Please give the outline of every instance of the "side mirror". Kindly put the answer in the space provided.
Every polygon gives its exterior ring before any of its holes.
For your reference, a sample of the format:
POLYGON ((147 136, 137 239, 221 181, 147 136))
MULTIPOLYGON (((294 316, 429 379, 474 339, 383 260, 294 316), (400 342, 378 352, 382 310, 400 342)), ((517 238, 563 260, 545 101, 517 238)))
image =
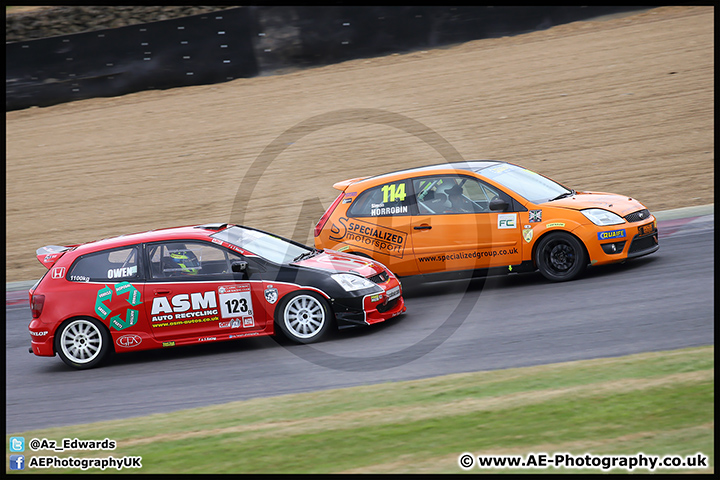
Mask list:
POLYGON ((232 272, 239 273, 247 272, 248 263, 245 261, 236 261, 231 264, 232 272))
POLYGON ((496 196, 496 197, 491 200, 489 204, 489 209, 492 211, 505 211, 508 207, 509 206, 507 202, 501 198, 496 196))

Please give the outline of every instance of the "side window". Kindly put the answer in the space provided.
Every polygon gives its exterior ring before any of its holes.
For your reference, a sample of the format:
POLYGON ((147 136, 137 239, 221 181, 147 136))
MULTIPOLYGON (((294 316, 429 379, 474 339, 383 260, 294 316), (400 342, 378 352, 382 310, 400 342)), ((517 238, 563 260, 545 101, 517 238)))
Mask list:
POLYGON ((132 246, 119 249, 109 250, 86 255, 79 258, 71 268, 67 277, 70 281, 87 282, 91 281, 110 282, 135 281, 139 278, 138 263, 138 246, 132 246))
POLYGON ((192 280, 200 276, 217 276, 230 274, 232 261, 240 260, 242 257, 208 242, 173 241, 148 245, 147 251, 152 279, 164 279, 168 278, 184 280, 192 280))
POLYGON ((419 213, 425 215, 467 213, 485 213, 490 212, 489 205, 490 201, 496 196, 506 197, 505 194, 476 179, 463 176, 445 175, 441 176, 426 177, 413 180, 413 185, 417 196, 419 213))
POLYGON ((360 194, 350 207, 348 215, 352 217, 378 217, 411 215, 411 209, 414 201, 414 197, 411 193, 409 180, 400 180, 402 181, 390 182, 370 189, 360 194))

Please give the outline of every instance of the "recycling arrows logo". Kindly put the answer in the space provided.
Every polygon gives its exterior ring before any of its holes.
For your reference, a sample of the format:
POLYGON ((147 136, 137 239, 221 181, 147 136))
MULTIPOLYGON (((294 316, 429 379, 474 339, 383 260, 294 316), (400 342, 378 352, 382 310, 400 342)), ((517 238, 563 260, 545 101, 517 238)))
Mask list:
MULTIPOLYGON (((113 313, 118 312, 119 308, 111 309, 108 305, 113 303, 113 297, 119 297, 125 294, 129 294, 125 301, 131 306, 137 306, 142 303, 141 294, 133 285, 128 282, 123 282, 116 284, 113 288, 107 285, 99 290, 96 299, 95 312, 104 320, 113 313)), ((124 318, 119 314, 112 316, 109 321, 110 327, 120 331, 136 324, 139 318, 139 311, 127 307, 124 318)))

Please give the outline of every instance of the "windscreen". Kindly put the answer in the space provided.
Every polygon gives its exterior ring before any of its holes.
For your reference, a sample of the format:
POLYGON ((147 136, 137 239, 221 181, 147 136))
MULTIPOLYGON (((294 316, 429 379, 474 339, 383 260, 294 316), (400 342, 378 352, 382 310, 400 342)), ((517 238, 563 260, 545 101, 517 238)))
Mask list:
POLYGON ((211 236, 237 246, 247 251, 278 264, 287 264, 292 262, 301 255, 311 253, 312 249, 289 242, 281 238, 262 232, 237 226, 232 226, 211 236))

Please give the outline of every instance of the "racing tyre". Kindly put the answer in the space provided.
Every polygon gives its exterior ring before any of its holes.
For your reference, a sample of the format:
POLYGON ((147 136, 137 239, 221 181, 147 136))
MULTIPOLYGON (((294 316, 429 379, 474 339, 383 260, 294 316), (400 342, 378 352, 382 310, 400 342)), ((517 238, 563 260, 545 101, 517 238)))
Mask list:
POLYGON ((276 310, 276 321, 286 337, 296 342, 305 344, 314 342, 323 337, 330 327, 332 320, 331 310, 326 300, 316 293, 307 291, 293 292, 284 298, 276 310))
POLYGON ((77 369, 88 369, 99 365, 107 356, 111 348, 111 339, 109 333, 103 324, 93 318, 80 318, 64 322, 58 330, 55 339, 55 348, 61 359, 68 365, 77 369))
POLYGON ((544 236, 540 241, 536 250, 536 265, 543 276, 549 280, 558 282, 571 280, 577 278, 585 269, 587 265, 587 256, 584 248, 582 244, 576 237, 564 232, 553 232, 544 236))

